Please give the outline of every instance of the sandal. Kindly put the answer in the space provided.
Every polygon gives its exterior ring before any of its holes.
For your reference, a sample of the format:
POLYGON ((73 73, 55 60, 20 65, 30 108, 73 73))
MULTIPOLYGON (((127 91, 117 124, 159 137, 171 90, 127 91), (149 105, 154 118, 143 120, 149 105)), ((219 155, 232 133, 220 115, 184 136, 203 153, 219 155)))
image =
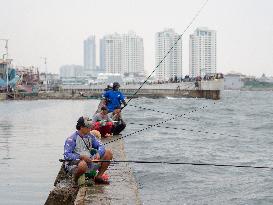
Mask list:
POLYGON ((94 181, 96 185, 97 184, 102 184, 109 185, 110 183, 110 182, 104 179, 99 177, 95 177, 94 181))

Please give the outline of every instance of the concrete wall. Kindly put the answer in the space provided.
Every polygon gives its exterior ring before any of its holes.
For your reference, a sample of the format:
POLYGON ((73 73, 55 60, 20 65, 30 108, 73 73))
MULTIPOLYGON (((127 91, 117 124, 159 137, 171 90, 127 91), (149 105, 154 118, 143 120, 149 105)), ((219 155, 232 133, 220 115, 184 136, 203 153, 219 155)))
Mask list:
POLYGON ((0 93, 0 100, 6 100, 6 93, 0 93))
MULTIPOLYGON (((195 90, 195 82, 182 82, 180 83, 175 83, 155 84, 144 84, 141 89, 144 90, 148 89, 159 90, 174 90, 178 89, 183 90, 195 90)), ((201 81, 201 89, 204 90, 223 90, 224 86, 224 80, 222 79, 214 79, 216 80, 205 81, 201 81)), ((61 87, 65 90, 69 90, 73 89, 78 90, 85 90, 92 89, 90 90, 98 89, 102 89, 106 88, 107 84, 104 84, 100 85, 64 85, 61 87)), ((124 85, 122 84, 120 88, 123 89, 137 89, 139 88, 141 84, 134 84, 124 85)))
MULTIPOLYGON (((121 91, 128 97, 126 98, 137 97, 148 97, 152 98, 169 97, 182 97, 203 98, 216 100, 220 99, 220 91, 218 90, 177 90, 149 89, 141 89, 137 94, 133 96, 133 94, 138 90, 136 89, 121 89, 121 91)), ((85 98, 78 93, 83 92, 86 99, 86 97, 96 98, 100 98, 105 90, 101 89, 73 89, 73 91, 71 90, 66 90, 62 92, 54 94, 43 94, 43 98, 52 98, 59 99, 57 98, 66 99, 72 99, 85 98), (74 93, 73 95, 70 93, 74 93)))
MULTIPOLYGON (((216 100, 220 99, 220 91, 223 90, 223 79, 217 79, 212 81, 201 81, 201 84, 199 84, 199 87, 195 87, 195 82, 170 83, 164 84, 145 84, 137 93, 136 97, 140 96, 157 98, 158 97, 167 97, 165 96, 174 97, 194 97, 212 99, 216 100)), ((63 92, 73 93, 72 91, 76 94, 83 92, 85 96, 100 97, 104 91, 105 85, 79 85, 77 86, 63 86, 63 92)), ((139 89, 140 85, 138 84, 133 84, 131 85, 122 85, 120 90, 129 98, 139 89)))

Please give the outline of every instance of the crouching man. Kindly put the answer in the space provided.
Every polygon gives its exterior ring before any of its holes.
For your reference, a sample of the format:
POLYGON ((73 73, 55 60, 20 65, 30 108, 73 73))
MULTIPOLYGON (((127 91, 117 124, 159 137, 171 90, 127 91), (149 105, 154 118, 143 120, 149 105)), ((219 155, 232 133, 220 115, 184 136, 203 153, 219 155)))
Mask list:
POLYGON ((126 126, 126 124, 123 119, 121 115, 121 109, 120 107, 116 107, 111 116, 112 121, 113 119, 114 125, 112 129, 112 131, 113 135, 117 135, 121 133, 120 132, 124 130, 126 126))
POLYGON ((107 107, 102 106, 101 109, 100 113, 95 114, 93 117, 93 129, 99 131, 101 133, 101 137, 105 138, 107 137, 111 137, 112 135, 111 133, 113 125, 112 119, 108 116, 108 111, 107 107))
MULTIPOLYGON (((71 136, 67 138, 64 147, 64 159, 67 160, 65 164, 65 169, 73 175, 74 185, 77 185, 77 182, 80 176, 90 170, 88 169, 94 166, 95 162, 94 164, 93 160, 112 160, 113 156, 111 151, 105 148, 100 141, 98 141, 94 135, 90 133, 92 125, 92 121, 85 117, 80 117, 77 122, 76 128, 77 130, 71 136), (92 148, 98 151, 93 157, 91 153, 92 148)), ((98 174, 94 178, 95 183, 100 184, 109 184, 109 181, 102 178, 102 176, 109 166, 110 162, 102 162, 98 170, 98 174)))

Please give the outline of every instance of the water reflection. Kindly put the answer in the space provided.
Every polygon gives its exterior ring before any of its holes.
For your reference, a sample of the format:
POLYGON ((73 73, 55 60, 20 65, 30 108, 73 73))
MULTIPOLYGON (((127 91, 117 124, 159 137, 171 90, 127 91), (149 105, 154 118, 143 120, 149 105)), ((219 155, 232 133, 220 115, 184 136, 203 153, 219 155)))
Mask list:
MULTIPOLYGON (((1 160, 6 160, 13 159, 10 157, 10 153, 11 139, 13 137, 12 134, 13 125, 11 121, 5 120, 0 120, 0 150, 1 156, 3 156, 1 160)), ((6 164, 7 163, 1 162, 2 163, 6 164)))

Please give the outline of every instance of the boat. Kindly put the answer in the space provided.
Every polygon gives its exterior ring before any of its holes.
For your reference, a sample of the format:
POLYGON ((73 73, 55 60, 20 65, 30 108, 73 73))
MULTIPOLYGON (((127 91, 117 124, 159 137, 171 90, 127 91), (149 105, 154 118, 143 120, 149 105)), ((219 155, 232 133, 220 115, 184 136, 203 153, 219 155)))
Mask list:
POLYGON ((17 83, 20 78, 19 75, 17 75, 16 69, 12 68, 11 65, 11 59, 5 59, 7 60, 0 59, 0 91, 5 92, 5 91, 9 91, 13 89, 15 89, 17 83))

